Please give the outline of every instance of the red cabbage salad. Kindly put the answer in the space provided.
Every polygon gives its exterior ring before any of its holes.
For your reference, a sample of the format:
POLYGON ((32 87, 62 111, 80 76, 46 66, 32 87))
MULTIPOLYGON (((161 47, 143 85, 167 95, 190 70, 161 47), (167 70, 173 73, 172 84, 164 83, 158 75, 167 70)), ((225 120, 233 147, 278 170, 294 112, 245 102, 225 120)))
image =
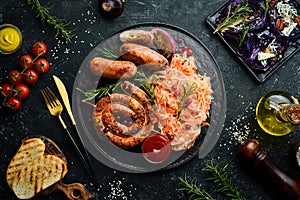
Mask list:
POLYGON ((284 57, 288 48, 292 46, 296 48, 299 48, 300 30, 300 4, 295 0, 230 0, 225 6, 217 15, 215 22, 216 26, 215 32, 219 32, 223 37, 233 43, 236 48, 236 54, 248 65, 255 69, 265 71, 270 69, 284 57))

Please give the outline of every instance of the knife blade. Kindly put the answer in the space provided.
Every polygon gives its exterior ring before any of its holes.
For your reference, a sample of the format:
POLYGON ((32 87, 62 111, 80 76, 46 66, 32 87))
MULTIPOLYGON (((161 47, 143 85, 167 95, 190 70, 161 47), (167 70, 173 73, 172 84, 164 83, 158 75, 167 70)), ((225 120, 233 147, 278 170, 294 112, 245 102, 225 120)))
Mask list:
POLYGON ((69 115, 69 116, 71 119, 73 125, 76 125, 76 123, 73 116, 71 108, 69 99, 67 91, 64 84, 57 76, 53 75, 54 80, 58 89, 64 104, 69 115))
MULTIPOLYGON (((94 171, 89 157, 83 141, 79 133, 77 133, 77 137, 78 136, 81 143, 81 145, 84 151, 84 155, 83 156, 80 150, 67 128, 66 130, 67 132, 72 141, 75 146, 77 151, 80 155, 81 156, 79 156, 82 161, 95 185, 96 187, 97 183, 95 179, 94 180, 93 171, 94 171)), ((68 95, 66 88, 64 84, 57 76, 53 75, 54 81, 57 87, 64 104, 72 122, 76 129, 76 124, 73 116, 69 100, 68 95)))

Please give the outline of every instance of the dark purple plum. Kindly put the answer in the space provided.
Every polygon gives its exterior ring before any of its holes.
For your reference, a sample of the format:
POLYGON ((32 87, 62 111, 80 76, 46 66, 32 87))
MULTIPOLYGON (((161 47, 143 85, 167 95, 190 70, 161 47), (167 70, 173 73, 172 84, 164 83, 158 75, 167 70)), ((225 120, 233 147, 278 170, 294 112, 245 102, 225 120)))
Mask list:
POLYGON ((100 13, 106 18, 115 18, 120 16, 123 12, 124 8, 124 4, 125 0, 101 0, 97 1, 99 2, 100 13))

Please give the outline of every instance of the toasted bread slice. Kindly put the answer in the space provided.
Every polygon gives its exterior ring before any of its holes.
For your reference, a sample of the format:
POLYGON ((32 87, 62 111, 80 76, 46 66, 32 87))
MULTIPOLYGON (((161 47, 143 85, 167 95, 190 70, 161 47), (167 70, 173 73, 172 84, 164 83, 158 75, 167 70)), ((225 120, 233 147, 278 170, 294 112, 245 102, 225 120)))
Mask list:
POLYGON ((12 189, 18 198, 23 199, 28 199, 34 197, 38 193, 43 190, 54 184, 63 178, 67 171, 65 162, 61 159, 56 156, 52 155, 45 155, 27 163, 18 173, 14 178, 12 184, 12 189))
POLYGON ((43 141, 41 139, 37 138, 30 138, 32 139, 25 140, 13 158, 8 166, 7 172, 6 173, 6 178, 8 184, 11 188, 12 182, 16 174, 29 162, 34 160, 39 157, 43 156, 45 149, 45 145, 43 141))

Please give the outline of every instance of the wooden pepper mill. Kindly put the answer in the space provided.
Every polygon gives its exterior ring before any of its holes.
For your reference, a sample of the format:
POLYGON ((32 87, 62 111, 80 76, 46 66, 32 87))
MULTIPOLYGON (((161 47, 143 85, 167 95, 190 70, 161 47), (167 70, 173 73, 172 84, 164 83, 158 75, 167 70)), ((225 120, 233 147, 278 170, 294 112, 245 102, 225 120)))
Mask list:
POLYGON ((246 162, 263 174, 276 189, 281 190, 287 199, 300 199, 300 181, 293 177, 289 175, 284 171, 274 164, 274 163, 269 156, 267 152, 262 149, 258 141, 254 139, 248 139, 242 144, 238 150, 238 155, 241 161, 246 162))

